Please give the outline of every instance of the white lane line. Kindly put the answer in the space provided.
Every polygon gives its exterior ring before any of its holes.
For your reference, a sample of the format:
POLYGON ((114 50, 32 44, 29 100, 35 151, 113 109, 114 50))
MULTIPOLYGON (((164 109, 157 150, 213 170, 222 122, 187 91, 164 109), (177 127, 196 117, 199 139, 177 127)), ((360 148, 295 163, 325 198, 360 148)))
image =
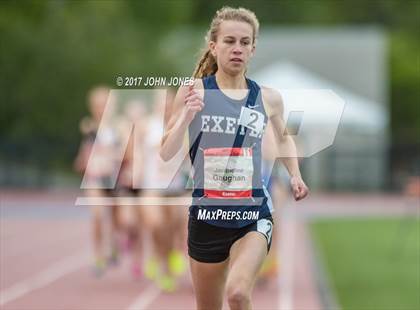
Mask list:
POLYGON ((135 300, 127 309, 128 310, 140 310, 147 309, 148 306, 160 295, 161 291, 159 288, 157 288, 155 284, 150 284, 143 292, 143 293, 138 296, 135 300))
POLYGON ((287 201, 280 216, 281 216, 281 221, 280 225, 281 233, 279 243, 279 257, 281 257, 281 265, 278 282, 279 284, 279 297, 278 308, 281 310, 293 310, 293 290, 294 280, 295 242, 296 224, 295 226, 296 217, 294 207, 289 201, 287 201))
POLYGON ((310 266, 313 271, 313 273, 315 284, 319 298, 319 302, 323 309, 333 309, 337 310, 342 309, 338 302, 336 297, 337 295, 332 284, 331 278, 329 274, 325 265, 326 260, 322 252, 320 251, 319 246, 313 236, 310 236, 308 227, 304 227, 304 232, 305 238, 308 245, 310 266))
POLYGON ((58 279, 79 269, 88 264, 89 260, 88 252, 82 254, 78 254, 62 260, 56 263, 35 275, 15 284, 4 290, 0 291, 0 307, 37 289, 47 286, 58 279))

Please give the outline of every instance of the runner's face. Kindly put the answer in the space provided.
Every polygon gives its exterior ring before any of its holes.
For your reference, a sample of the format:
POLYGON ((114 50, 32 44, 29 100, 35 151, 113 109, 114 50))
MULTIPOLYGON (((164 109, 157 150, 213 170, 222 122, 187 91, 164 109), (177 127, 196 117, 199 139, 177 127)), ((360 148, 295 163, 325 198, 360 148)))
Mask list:
POLYGON ((249 61, 253 54, 255 47, 253 40, 253 30, 251 25, 245 22, 233 21, 225 21, 220 24, 216 42, 210 41, 210 50, 217 60, 218 67, 222 69, 229 74, 236 75, 244 72, 249 61))
POLYGON ((108 98, 108 92, 104 91, 100 90, 102 91, 98 91, 91 96, 90 101, 90 111, 92 115, 95 119, 96 120, 100 121, 104 112, 108 98))

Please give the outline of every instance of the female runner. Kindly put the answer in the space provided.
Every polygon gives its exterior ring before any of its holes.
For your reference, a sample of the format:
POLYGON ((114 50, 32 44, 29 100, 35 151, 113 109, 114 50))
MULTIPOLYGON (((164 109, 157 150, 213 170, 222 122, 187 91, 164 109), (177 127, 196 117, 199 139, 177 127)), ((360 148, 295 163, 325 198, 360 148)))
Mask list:
POLYGON ((198 63, 194 73, 195 80, 194 85, 180 87, 175 100, 172 118, 162 139, 160 155, 165 160, 169 160, 182 148, 184 136, 188 129, 190 148, 189 153, 193 168, 193 190, 188 227, 188 248, 193 283, 198 309, 221 309, 225 290, 230 309, 251 309, 251 294, 257 274, 269 250, 273 225, 271 199, 261 180, 261 139, 268 120, 272 121, 279 147, 287 156, 282 159, 290 175, 290 181, 295 201, 304 198, 308 192, 299 170, 295 145, 292 139, 287 133, 282 117, 283 107, 281 96, 277 91, 261 87, 245 76, 248 62, 254 54, 259 25, 256 15, 247 9, 225 7, 216 12, 206 38, 206 50, 198 63))
MULTIPOLYGON (((113 170, 116 169, 115 153, 114 151, 118 142, 118 135, 115 129, 111 124, 112 120, 111 113, 104 117, 105 109, 109 98, 110 88, 103 86, 99 86, 92 89, 88 95, 88 103, 90 112, 90 116, 84 117, 80 123, 80 130, 84 137, 74 164, 77 171, 84 174, 84 182, 91 188, 86 190, 87 197, 106 197, 111 198, 115 197, 115 191, 108 188, 113 170), (95 142, 96 144, 96 152, 91 156, 95 142), (102 122, 103 129, 99 131, 100 123, 102 122)), ((121 224, 119 218, 119 210, 118 206, 112 206, 110 210, 111 222, 111 228, 105 236, 105 232, 107 209, 101 205, 96 205, 91 208, 92 212, 92 227, 95 261, 93 271, 96 276, 102 276, 108 264, 116 264, 118 261, 117 237, 121 229, 121 224), (105 254, 107 250, 110 250, 110 255, 105 254)))

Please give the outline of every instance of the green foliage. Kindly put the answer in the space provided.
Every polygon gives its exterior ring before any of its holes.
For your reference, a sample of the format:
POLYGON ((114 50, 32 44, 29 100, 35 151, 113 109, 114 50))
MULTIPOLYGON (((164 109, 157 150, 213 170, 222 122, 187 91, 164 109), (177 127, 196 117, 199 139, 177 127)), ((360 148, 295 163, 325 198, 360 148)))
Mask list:
POLYGON ((55 2, 37 2, 3 3, 0 12, 0 30, 2 41, 2 47, 0 55, 2 106, 0 117, 0 137, 3 142, 10 141, 21 146, 18 153, 32 153, 32 157, 40 157, 45 153, 44 147, 50 148, 48 160, 61 158, 63 162, 69 162, 74 155, 78 142, 78 121, 86 112, 86 94, 89 88, 97 84, 115 85, 115 77, 120 74, 128 75, 155 74, 167 74, 171 69, 171 64, 166 62, 159 56, 158 39, 164 28, 151 26, 143 18, 151 8, 143 9, 136 3, 110 2, 55 2), (131 13, 134 7, 139 15, 131 13))
POLYGON ((392 87, 391 90, 391 122, 393 138, 396 143, 401 144, 409 143, 415 141, 420 142, 420 43, 419 36, 413 33, 396 32, 391 35, 391 74, 390 78, 392 87))

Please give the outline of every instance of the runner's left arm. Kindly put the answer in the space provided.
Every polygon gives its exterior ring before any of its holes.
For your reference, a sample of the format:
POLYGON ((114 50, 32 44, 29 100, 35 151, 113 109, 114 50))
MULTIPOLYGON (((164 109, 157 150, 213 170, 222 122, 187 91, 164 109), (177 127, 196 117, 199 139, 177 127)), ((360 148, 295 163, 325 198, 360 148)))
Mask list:
POLYGON ((279 92, 273 89, 267 88, 262 88, 262 96, 265 109, 272 126, 276 139, 277 152, 282 162, 286 167, 291 178, 290 180, 293 193, 295 200, 300 200, 306 197, 308 193, 308 189, 302 178, 299 167, 297 151, 295 143, 291 135, 289 135, 283 118, 284 107, 282 98, 279 92))

